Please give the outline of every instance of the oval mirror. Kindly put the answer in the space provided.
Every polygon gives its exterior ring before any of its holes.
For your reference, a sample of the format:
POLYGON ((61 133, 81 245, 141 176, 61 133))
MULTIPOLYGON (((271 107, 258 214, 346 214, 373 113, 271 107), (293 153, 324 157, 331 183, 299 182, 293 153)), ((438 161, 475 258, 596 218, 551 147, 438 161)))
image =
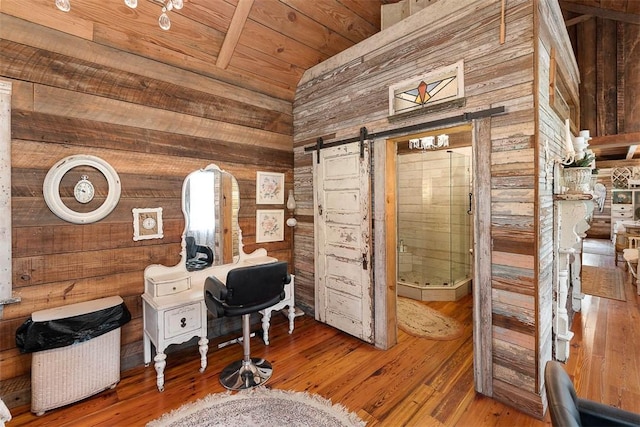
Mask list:
POLYGON ((238 213, 239 209, 239 189, 236 179, 230 174, 221 170, 215 165, 210 165, 203 169, 195 171, 188 175, 183 184, 182 202, 185 219, 185 231, 183 237, 183 247, 186 253, 185 258, 187 271, 201 270, 210 266, 222 265, 237 262, 239 255, 238 213))

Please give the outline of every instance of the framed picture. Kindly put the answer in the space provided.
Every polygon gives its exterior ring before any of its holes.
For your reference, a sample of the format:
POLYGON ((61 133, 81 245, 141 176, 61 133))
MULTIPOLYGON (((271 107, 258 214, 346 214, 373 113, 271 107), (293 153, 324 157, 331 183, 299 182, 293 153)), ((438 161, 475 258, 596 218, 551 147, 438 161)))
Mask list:
POLYGON ((134 233, 133 240, 136 241, 150 239, 163 238, 163 231, 162 212, 163 208, 159 207, 160 208, 132 208, 134 233))
POLYGON ((256 204, 284 204, 284 173, 261 172, 257 171, 256 188, 256 204))
POLYGON ((282 241, 284 240, 284 209, 276 210, 256 210, 256 243, 260 243, 282 241))

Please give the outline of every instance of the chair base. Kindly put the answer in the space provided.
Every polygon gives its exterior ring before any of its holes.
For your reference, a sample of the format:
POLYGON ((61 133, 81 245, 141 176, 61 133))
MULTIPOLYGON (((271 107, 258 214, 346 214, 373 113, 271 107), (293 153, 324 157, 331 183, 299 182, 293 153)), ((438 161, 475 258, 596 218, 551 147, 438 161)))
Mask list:
POLYGON ((256 358, 251 358, 249 362, 242 360, 237 361, 232 363, 223 369, 220 375, 220 382, 226 388, 233 391, 248 389, 265 384, 271 377, 273 370, 272 366, 267 360, 256 358))

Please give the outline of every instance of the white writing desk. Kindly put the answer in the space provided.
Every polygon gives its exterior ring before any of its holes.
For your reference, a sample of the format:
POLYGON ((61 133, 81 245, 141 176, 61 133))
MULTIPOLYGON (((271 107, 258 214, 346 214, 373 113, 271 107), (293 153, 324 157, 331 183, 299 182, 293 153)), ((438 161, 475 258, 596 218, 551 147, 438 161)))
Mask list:
MULTIPOLYGON (((207 334, 207 310, 204 300, 204 283, 207 277, 214 276, 224 282, 229 271, 236 268, 276 262, 275 258, 267 256, 266 250, 259 249, 251 254, 241 253, 238 263, 210 267, 202 270, 189 272, 183 265, 168 267, 160 265, 150 265, 145 270, 145 292, 142 296, 144 326, 143 341, 145 367, 151 363, 151 342, 156 347, 156 354, 154 359, 157 376, 157 386, 159 391, 164 391, 164 370, 166 366, 166 355, 164 351, 169 345, 183 343, 199 336, 198 346, 201 359, 200 372, 204 372, 207 366, 208 341, 207 334)), ((263 337, 265 344, 269 344, 268 334, 272 310, 280 310, 288 306, 289 333, 293 333, 295 316, 294 275, 291 282, 285 286, 285 298, 273 306, 260 311, 262 318, 263 337)))

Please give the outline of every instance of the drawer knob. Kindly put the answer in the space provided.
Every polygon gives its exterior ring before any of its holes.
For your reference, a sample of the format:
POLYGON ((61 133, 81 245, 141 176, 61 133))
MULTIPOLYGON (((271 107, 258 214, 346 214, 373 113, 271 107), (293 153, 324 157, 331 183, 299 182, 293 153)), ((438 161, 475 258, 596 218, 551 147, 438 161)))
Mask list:
POLYGON ((181 325, 182 328, 186 327, 186 317, 185 319, 184 317, 180 319, 181 325))

